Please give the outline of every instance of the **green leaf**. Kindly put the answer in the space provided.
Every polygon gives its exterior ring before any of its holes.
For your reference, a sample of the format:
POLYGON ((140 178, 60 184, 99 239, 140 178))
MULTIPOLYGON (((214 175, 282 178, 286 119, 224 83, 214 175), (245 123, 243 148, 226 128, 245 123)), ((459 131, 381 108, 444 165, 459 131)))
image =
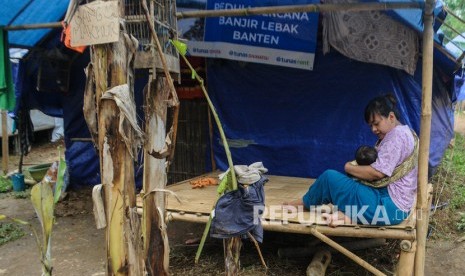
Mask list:
POLYGON ((56 204, 58 201, 60 197, 64 183, 64 176, 66 169, 66 164, 65 160, 61 157, 61 153, 60 156, 59 165, 58 167, 57 178, 54 191, 54 203, 56 204))
POLYGON ((175 47, 179 53, 183 56, 185 56, 187 52, 187 45, 185 43, 181 42, 178 40, 170 40, 170 41, 175 47))
POLYGON ((42 251, 42 265, 43 273, 47 276, 47 272, 51 271, 51 236, 54 219, 54 199, 52 190, 49 184, 41 182, 37 184, 32 188, 31 193, 31 200, 34 208, 41 224, 43 236, 42 251))
POLYGON ((19 224, 25 225, 29 225, 29 223, 25 221, 19 219, 13 218, 11 218, 11 220, 19 224))

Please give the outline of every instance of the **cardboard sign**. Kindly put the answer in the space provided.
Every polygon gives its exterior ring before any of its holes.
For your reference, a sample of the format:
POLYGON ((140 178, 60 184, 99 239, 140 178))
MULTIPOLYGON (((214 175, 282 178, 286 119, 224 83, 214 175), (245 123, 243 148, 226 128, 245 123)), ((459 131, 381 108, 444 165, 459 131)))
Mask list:
POLYGON ((101 1, 96 1, 85 5, 79 6, 70 23, 71 29, 71 46, 76 47, 76 46, 91 45, 115 42, 119 40, 119 22, 118 1, 109 1, 105 2, 101 1))

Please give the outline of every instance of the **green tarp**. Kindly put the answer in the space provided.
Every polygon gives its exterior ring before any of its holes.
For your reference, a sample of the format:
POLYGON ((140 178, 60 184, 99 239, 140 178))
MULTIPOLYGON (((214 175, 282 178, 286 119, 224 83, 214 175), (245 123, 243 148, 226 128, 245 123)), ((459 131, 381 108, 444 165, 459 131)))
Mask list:
POLYGON ((8 37, 8 33, 0 27, 0 110, 13 110, 15 106, 15 96, 10 63, 9 56, 8 37))

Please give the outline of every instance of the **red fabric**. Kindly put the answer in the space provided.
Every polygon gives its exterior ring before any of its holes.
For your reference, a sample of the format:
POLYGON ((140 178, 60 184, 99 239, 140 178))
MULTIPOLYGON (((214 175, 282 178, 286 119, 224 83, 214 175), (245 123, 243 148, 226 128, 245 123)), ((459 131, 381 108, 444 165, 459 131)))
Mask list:
POLYGON ((84 52, 87 47, 88 46, 79 46, 75 47, 71 46, 71 29, 70 24, 66 24, 65 22, 62 22, 63 30, 61 37, 61 41, 63 42, 66 47, 77 52, 82 53, 84 52))

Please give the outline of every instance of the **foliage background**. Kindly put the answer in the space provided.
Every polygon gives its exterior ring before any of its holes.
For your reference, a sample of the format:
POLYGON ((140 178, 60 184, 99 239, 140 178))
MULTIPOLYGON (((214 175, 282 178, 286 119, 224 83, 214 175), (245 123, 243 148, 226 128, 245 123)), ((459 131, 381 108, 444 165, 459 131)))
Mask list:
MULTIPOLYGON (((445 3, 449 10, 460 18, 464 21, 465 13, 465 0, 444 0, 445 3)), ((465 32, 465 24, 455 17, 450 14, 446 18, 445 23, 449 25, 461 34, 465 32)), ((453 31, 447 26, 443 25, 441 28, 445 35, 445 39, 444 42, 446 43, 457 36, 458 34, 453 31)))

